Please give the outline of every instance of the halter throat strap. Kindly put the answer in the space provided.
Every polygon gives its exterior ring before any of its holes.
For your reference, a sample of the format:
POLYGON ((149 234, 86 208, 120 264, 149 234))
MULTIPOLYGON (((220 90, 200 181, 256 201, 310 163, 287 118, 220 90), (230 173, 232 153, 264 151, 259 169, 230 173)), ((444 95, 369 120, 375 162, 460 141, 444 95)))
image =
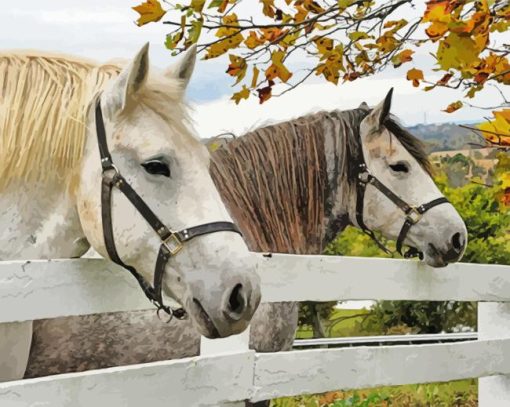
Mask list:
POLYGON ((104 242, 108 254, 111 260, 128 271, 135 277, 147 298, 157 307, 158 313, 162 310, 169 315, 169 321, 174 316, 179 319, 185 319, 186 311, 182 308, 173 309, 163 303, 162 290, 163 279, 166 266, 171 257, 176 255, 184 246, 186 242, 203 235, 219 232, 232 232, 242 234, 234 223, 224 221, 207 223, 178 231, 174 231, 165 225, 120 173, 118 169, 114 164, 108 148, 106 132, 99 97, 95 111, 96 131, 102 169, 101 204, 101 212, 104 242), (155 267, 153 286, 133 267, 124 263, 117 252, 113 230, 112 215, 112 188, 117 188, 126 197, 152 228, 161 240, 155 267))

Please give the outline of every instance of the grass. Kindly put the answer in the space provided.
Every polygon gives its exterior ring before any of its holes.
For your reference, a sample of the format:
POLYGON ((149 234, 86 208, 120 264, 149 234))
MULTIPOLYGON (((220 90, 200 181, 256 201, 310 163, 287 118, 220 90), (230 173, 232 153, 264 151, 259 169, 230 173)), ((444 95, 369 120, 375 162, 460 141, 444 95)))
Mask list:
MULTIPOLYGON (((477 407, 477 379, 466 380, 441 383, 384 387, 351 391, 334 391, 323 394, 284 398, 272 400, 271 407, 391 407, 477 407)), ((364 310, 356 310, 336 309, 329 320, 325 322, 324 326, 331 337, 361 336, 372 334, 364 331, 361 323, 364 317, 370 311, 364 310)), ((301 327, 295 336, 299 339, 312 338, 312 330, 301 327)))

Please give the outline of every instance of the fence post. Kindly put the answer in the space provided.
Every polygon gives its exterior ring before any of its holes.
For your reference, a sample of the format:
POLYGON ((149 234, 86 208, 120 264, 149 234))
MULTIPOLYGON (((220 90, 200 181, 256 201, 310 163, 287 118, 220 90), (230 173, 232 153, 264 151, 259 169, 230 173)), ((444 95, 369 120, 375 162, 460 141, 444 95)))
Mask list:
MULTIPOLYGON (((238 351, 249 351, 250 326, 245 331, 240 334, 231 336, 227 338, 217 339, 209 339, 203 336, 201 337, 200 354, 201 356, 208 355, 212 355, 224 353, 230 353, 238 351)), ((237 402, 233 402, 225 403, 217 407, 245 407, 245 401, 241 401, 237 402)), ((222 377, 217 379, 222 380, 222 377)))
MULTIPOLYGON (((510 303, 484 303, 480 302, 478 305, 478 324, 479 340, 510 338, 510 303)), ((491 377, 479 378, 478 393, 479 403, 479 407, 505 407, 510 406, 510 375, 500 375, 491 377)))

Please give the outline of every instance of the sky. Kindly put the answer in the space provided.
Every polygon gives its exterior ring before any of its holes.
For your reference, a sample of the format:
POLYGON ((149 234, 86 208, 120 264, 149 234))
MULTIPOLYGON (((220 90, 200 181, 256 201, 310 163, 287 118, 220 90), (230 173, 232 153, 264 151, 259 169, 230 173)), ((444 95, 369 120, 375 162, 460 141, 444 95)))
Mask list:
MULTIPOLYGON (((248 130, 265 123, 285 120, 318 110, 354 108, 364 101, 371 105, 378 103, 390 88, 394 87, 392 112, 408 125, 425 122, 474 121, 487 116, 487 111, 467 107, 453 114, 448 114, 440 111, 449 103, 462 97, 462 92, 446 89, 438 89, 432 92, 425 92, 412 86, 405 78, 405 72, 413 67, 413 63, 405 64, 397 70, 391 69, 375 76, 336 86, 315 78, 281 97, 272 99, 262 105, 254 98, 236 105, 229 98, 233 92, 231 79, 225 74, 226 60, 199 61, 189 87, 187 95, 193 110, 192 116, 199 135, 203 137, 210 137, 223 132, 233 132, 239 135, 248 130)), ((142 0, 25 0, 21 2, 8 2, 4 0, 0 12, 0 49, 31 49, 51 51, 82 56, 102 62, 119 58, 132 58, 145 42, 151 43, 150 59, 152 64, 159 68, 166 68, 177 61, 163 45, 168 28, 162 23, 150 24, 140 28, 134 24, 138 14, 130 9, 142 0)), ((476 101, 477 105, 493 105, 500 100, 496 91, 489 88, 480 93, 476 101)), ((259 13, 258 0, 244 0, 244 10, 259 13)), ((420 67, 430 58, 423 49, 415 54, 415 61, 420 67)), ((415 1, 418 9, 399 12, 399 18, 418 13, 425 2, 415 1)))

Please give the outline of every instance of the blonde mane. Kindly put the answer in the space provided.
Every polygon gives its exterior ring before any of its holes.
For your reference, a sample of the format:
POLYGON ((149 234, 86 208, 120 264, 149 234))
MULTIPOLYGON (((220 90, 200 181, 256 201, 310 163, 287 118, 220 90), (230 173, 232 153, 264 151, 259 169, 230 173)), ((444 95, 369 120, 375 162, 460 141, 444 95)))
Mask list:
MULTIPOLYGON (((31 52, 14 52, 0 55, 0 192, 14 181, 20 182, 58 180, 68 182, 80 161, 83 153, 86 134, 86 121, 87 107, 97 93, 105 88, 106 84, 120 73, 121 67, 116 64, 99 65, 91 61, 65 56, 48 55, 31 52)), ((179 83, 166 80, 146 87, 141 101, 162 115, 167 115, 171 104, 173 123, 176 117, 184 120, 177 120, 178 128, 186 118, 184 111, 174 103, 182 98, 179 83)))

